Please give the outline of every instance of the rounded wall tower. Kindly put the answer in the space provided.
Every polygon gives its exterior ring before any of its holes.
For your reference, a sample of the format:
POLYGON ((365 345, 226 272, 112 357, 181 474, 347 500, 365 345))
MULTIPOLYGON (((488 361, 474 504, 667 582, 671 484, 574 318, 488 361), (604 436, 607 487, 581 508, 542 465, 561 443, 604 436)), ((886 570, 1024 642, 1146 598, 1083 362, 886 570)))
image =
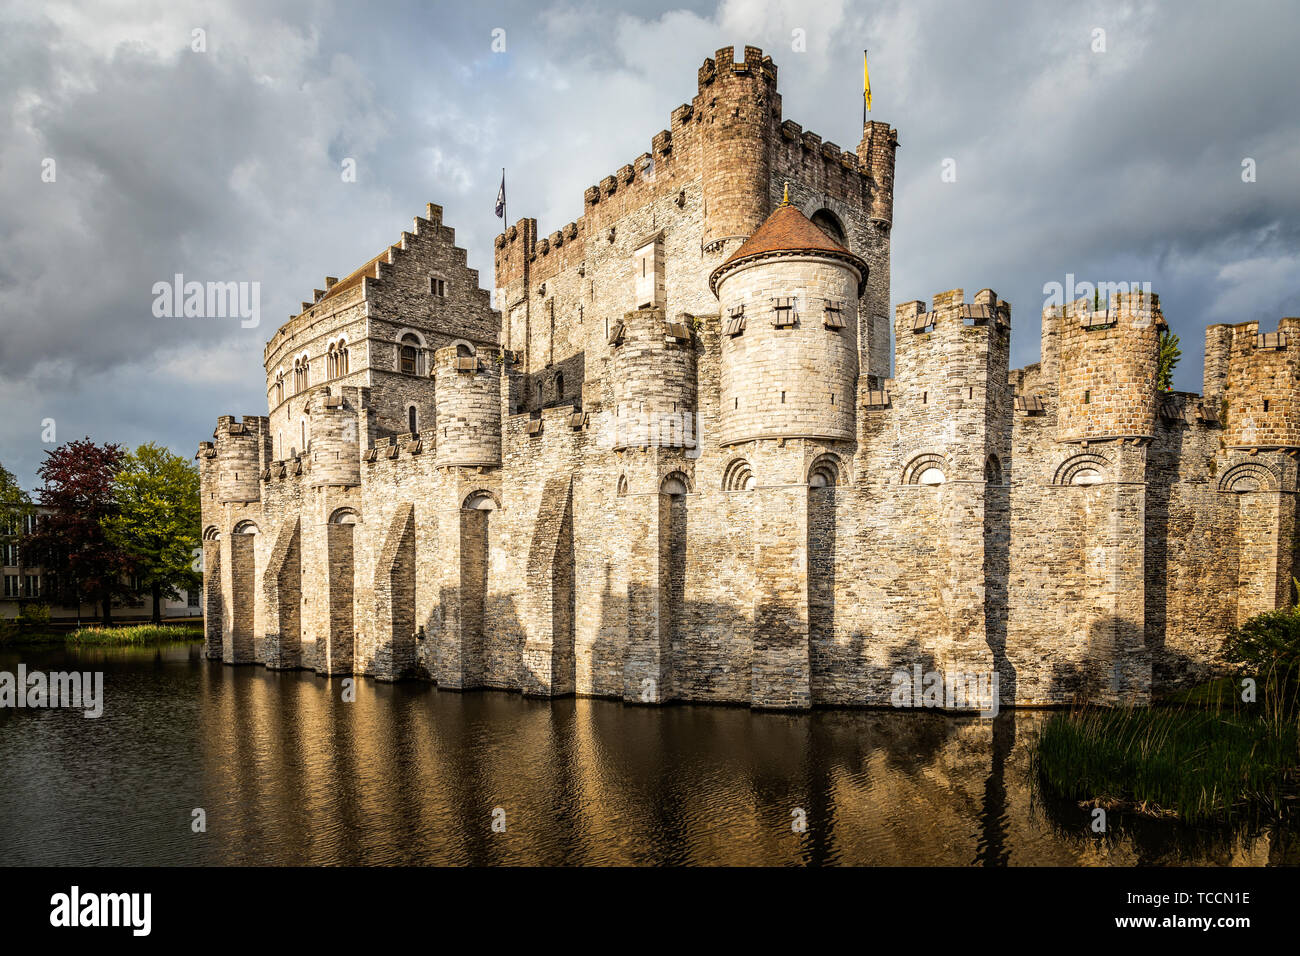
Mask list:
POLYGON ((441 466, 499 466, 501 462, 501 397, 500 393, 501 361, 482 350, 473 355, 467 345, 443 347, 434 353, 435 381, 436 465, 441 466))
POLYGON ((666 323, 662 309, 648 308, 627 313, 611 335, 612 353, 611 377, 615 403, 615 448, 652 446, 661 447, 695 447, 698 436, 695 414, 698 408, 697 389, 697 355, 693 328, 683 323, 666 323))
POLYGON ((260 499, 260 477, 262 468, 270 453, 263 447, 268 439, 268 421, 266 417, 244 416, 242 422, 236 422, 233 416, 220 416, 214 436, 214 444, 217 475, 217 496, 220 503, 256 501, 260 499))
POLYGON ((809 221, 797 208, 784 202, 737 252, 712 274, 710 282, 720 302, 722 327, 720 442, 732 444, 759 438, 808 438, 818 440, 854 441, 856 434, 856 399, 858 376, 858 303, 867 279, 868 266, 809 221))
POLYGON ((1057 318, 1060 323, 1059 365, 1060 369, 1058 433, 1059 441, 1094 440, 1123 437, 1149 437, 1155 433, 1159 402, 1156 386, 1160 333, 1167 327, 1156 294, 1137 292, 1113 294, 1105 311, 1092 311, 1092 303, 1084 299, 1063 306, 1057 318))
POLYGON ((310 448, 311 462, 310 483, 313 487, 330 486, 355 486, 360 484, 360 445, 356 408, 348 407, 343 395, 314 395, 306 411, 311 419, 311 437, 310 448))
POLYGON ((1276 333, 1259 334, 1257 321, 1232 326, 1227 365, 1227 386, 1226 445, 1236 448, 1300 448, 1300 318, 1281 318, 1276 333))
POLYGON ((706 59, 698 72, 698 90, 693 111, 699 121, 702 138, 704 221, 703 241, 707 250, 726 251, 748 238, 766 217, 769 208, 770 154, 774 108, 777 102, 775 64, 757 48, 746 46, 742 63, 734 63, 734 47, 719 48, 714 59, 706 59))

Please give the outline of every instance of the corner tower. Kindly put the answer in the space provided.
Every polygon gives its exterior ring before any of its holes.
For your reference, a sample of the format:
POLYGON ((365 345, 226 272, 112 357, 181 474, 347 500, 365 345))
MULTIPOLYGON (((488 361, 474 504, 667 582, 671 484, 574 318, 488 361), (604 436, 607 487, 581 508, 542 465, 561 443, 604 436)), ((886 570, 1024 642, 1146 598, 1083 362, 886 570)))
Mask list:
POLYGON ((751 237, 710 276, 710 286, 720 301, 722 322, 720 441, 726 445, 762 438, 805 438, 822 441, 853 441, 856 427, 858 304, 868 278, 868 265, 815 225, 795 206, 784 201, 751 237))
POLYGON ((701 124, 704 139, 702 180, 704 208, 704 248, 714 251, 733 249, 749 237, 768 214, 773 117, 780 114, 776 84, 777 70, 771 59, 758 48, 746 46, 742 63, 734 62, 734 47, 719 48, 714 59, 706 59, 698 71, 698 91, 692 109, 701 124))

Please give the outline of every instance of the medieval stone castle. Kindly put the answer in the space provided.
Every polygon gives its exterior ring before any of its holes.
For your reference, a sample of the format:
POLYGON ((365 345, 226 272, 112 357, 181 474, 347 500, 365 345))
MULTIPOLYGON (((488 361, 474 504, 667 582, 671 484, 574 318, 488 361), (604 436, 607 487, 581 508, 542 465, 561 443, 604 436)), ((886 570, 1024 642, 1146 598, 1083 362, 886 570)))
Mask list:
POLYGON ((640 156, 585 191, 582 216, 545 236, 523 218, 495 240, 495 311, 435 204, 393 245, 340 281, 330 277, 265 346, 269 416, 220 417, 212 442, 201 443, 207 654, 225 661, 390 679, 419 677, 448 689, 503 688, 540 696, 601 695, 632 702, 707 701, 777 708, 888 704, 896 670, 997 674, 1003 704, 1141 700, 1211 670, 1225 632, 1242 619, 1288 601, 1296 554, 1295 497, 1300 436, 1300 318, 1262 336, 1254 322, 1208 329, 1203 395, 1157 390, 1158 341, 1165 322, 1156 296, 1135 291, 1044 311, 1040 363, 1009 370, 1010 305, 986 288, 967 299, 960 288, 889 309, 895 129, 869 121, 855 150, 844 150, 783 117, 775 64, 748 46, 740 63, 726 47, 698 69, 698 91, 640 156))

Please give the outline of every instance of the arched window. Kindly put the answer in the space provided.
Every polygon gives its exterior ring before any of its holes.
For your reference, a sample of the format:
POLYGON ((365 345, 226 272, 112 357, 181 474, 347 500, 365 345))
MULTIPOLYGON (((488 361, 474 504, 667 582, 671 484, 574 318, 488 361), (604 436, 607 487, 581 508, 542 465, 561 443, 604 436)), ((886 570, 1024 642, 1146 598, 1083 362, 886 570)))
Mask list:
POLYGON ((822 209, 813 214, 810 220, 831 238, 840 244, 847 247, 847 242, 845 232, 839 218, 832 212, 826 209, 822 209))
POLYGON ((685 476, 679 472, 674 472, 665 477, 661 485, 661 494, 672 496, 685 495, 689 492, 689 487, 685 476))
POLYGON ((308 387, 309 364, 306 356, 295 359, 293 372, 294 376, 294 388, 295 394, 303 391, 308 387))
POLYGON ((463 342, 456 345, 457 353, 457 357, 473 357, 475 353, 471 346, 463 342))
POLYGON ((617 495, 621 497, 627 495, 628 491, 628 482, 626 476, 624 475, 619 477, 617 488, 617 495))
POLYGON ((357 524, 358 518, 356 511, 351 508, 344 507, 337 510, 330 516, 330 523, 337 525, 353 525, 357 524))
POLYGON ((418 416, 415 404, 408 407, 408 430, 410 434, 414 435, 418 434, 418 416))
POLYGON ((727 491, 746 491, 753 490, 756 485, 755 477, 749 462, 741 458, 732 461, 724 471, 723 482, 723 489, 727 491))
POLYGON ((232 531, 233 534, 241 534, 256 535, 259 531, 257 525, 253 522, 249 520, 245 520, 236 524, 232 531))
POLYGON ((284 372, 281 370, 277 372, 273 390, 274 398, 274 403, 277 405, 283 402, 284 394, 284 372))
POLYGON ((339 346, 339 351, 340 375, 344 375, 348 374, 350 370, 349 351, 346 340, 341 340, 339 346))
POLYGON ((556 378, 556 390, 557 400, 562 400, 564 396, 564 378, 562 373, 557 373, 556 378))
POLYGON ((400 370, 402 374, 418 375, 418 356, 420 344, 418 337, 409 333, 401 339, 400 358, 400 370))
POLYGON ((815 459, 809 471, 808 484, 813 489, 836 487, 840 482, 839 462, 835 456, 828 454, 824 454, 815 459))

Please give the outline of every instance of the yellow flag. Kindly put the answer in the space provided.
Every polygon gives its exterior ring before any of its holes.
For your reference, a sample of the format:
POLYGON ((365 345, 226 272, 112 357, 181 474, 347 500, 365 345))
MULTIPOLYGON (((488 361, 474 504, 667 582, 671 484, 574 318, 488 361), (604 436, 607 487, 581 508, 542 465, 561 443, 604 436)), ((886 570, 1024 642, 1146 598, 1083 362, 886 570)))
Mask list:
POLYGON ((865 110, 870 111, 871 107, 871 95, 867 57, 867 51, 864 49, 864 73, 863 80, 864 86, 863 93, 865 110))

